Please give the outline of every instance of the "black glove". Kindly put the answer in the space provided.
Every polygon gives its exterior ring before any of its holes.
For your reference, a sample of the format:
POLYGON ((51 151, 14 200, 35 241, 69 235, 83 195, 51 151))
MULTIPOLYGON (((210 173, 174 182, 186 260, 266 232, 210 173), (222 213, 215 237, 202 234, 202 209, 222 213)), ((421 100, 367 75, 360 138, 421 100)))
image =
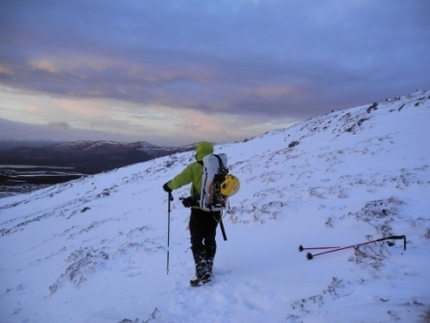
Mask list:
POLYGON ((172 189, 169 188, 168 183, 168 182, 164 184, 163 187, 164 191, 168 193, 172 192, 172 189))
POLYGON ((192 206, 193 206, 197 205, 193 197, 191 195, 190 197, 184 198, 180 198, 184 207, 189 208, 192 206))

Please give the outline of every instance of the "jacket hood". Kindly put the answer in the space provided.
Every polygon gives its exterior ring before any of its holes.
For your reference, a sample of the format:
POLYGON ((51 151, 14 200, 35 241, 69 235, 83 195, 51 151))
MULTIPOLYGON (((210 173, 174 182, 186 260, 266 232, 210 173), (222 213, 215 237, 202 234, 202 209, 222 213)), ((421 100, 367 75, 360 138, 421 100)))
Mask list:
POLYGON ((203 142, 198 143, 196 147, 196 151, 195 158, 197 161, 201 161, 204 157, 213 153, 214 151, 214 149, 212 143, 205 141, 201 141, 203 142))

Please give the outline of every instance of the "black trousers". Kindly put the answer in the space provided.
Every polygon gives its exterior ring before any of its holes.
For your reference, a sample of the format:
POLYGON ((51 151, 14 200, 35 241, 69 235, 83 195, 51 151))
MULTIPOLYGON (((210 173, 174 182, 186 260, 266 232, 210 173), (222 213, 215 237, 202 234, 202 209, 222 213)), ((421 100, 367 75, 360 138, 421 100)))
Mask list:
POLYGON ((221 215, 220 212, 206 212, 199 209, 191 209, 191 213, 189 226, 191 237, 191 247, 196 267, 196 273, 197 277, 202 278, 207 274, 211 275, 212 271, 213 263, 216 252, 216 229, 221 215))

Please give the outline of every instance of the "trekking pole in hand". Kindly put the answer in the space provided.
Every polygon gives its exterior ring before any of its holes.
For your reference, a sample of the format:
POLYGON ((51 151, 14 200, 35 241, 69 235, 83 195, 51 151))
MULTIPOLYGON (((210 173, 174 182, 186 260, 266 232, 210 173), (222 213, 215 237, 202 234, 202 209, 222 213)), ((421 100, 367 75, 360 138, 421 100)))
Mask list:
POLYGON ((167 268, 166 270, 168 275, 169 271, 169 250, 170 232, 170 219, 171 205, 171 201, 173 201, 173 196, 171 192, 168 192, 168 230, 167 247, 167 268))

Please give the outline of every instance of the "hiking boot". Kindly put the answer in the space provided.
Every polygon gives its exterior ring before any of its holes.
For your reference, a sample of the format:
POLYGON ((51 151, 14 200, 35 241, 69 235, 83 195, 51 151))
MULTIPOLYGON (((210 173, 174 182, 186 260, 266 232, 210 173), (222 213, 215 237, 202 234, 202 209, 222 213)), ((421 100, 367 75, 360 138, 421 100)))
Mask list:
POLYGON ((209 274, 207 274, 202 277, 203 278, 198 278, 198 277, 191 280, 190 281, 190 285, 194 287, 200 286, 207 283, 211 281, 211 275, 209 274))

